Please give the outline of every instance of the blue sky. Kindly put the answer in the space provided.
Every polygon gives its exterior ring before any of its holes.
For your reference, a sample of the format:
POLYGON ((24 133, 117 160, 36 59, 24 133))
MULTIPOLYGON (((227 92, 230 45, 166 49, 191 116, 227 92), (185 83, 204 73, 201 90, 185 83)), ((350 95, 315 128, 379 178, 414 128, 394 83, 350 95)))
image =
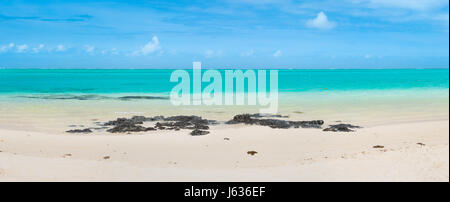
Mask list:
POLYGON ((447 0, 306 0, 302 1, 288 0, 232 0, 212 1, 200 0, 181 1, 137 0, 132 2, 122 1, 94 1, 80 0, 76 1, 36 0, 1 0, 0 5, 0 67, 13 68, 191 68, 192 61, 202 61, 204 67, 211 68, 449 68, 449 8, 447 0))

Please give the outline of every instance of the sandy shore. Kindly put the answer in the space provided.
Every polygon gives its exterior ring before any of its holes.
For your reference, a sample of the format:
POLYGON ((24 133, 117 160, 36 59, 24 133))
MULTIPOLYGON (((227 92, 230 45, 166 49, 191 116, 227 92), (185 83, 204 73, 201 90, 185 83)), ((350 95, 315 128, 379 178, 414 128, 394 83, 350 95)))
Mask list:
POLYGON ((449 181, 449 119, 441 120, 415 121, 368 126, 353 133, 325 132, 315 129, 272 129, 267 127, 238 125, 230 126, 213 126, 209 135, 196 137, 188 135, 189 131, 160 131, 128 135, 84 135, 36 132, 6 129, 0 129, 0 181, 449 181), (251 150, 259 152, 253 156, 246 153, 251 150), (372 148, 376 145, 381 145, 385 148, 372 148))

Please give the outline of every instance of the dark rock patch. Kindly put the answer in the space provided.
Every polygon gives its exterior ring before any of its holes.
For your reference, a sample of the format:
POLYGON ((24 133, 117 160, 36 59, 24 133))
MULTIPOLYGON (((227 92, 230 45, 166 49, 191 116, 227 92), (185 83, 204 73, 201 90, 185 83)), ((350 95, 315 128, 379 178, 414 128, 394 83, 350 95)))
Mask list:
POLYGON ((96 127, 90 128, 88 129, 95 130, 104 130, 110 128, 108 127, 105 126, 101 127, 96 127))
POLYGON ((381 145, 376 145, 372 147, 376 149, 381 149, 385 147, 381 145))
POLYGON ((125 100, 123 101, 134 100, 168 100, 169 98, 170 97, 154 96, 121 96, 123 97, 118 97, 119 100, 125 100))
POLYGON ((73 95, 71 94, 62 94, 50 95, 45 94, 41 95, 21 96, 17 96, 17 97, 33 99, 55 100, 120 100, 124 101, 135 100, 168 100, 169 98, 170 97, 156 96, 138 96, 140 95, 132 96, 127 96, 115 97, 105 96, 93 94, 73 95))
POLYGON ((326 127, 323 131, 340 132, 353 132, 355 131, 351 129, 353 129, 362 128, 359 126, 357 126, 349 124, 338 124, 334 125, 330 125, 327 129, 326 127))
POLYGON ((134 132, 139 132, 152 131, 156 130, 155 128, 151 127, 147 127, 132 125, 119 125, 107 130, 107 132, 113 133, 117 133, 134 132))
POLYGON ((313 120, 311 121, 289 121, 290 125, 294 127, 295 128, 300 128, 298 127, 305 128, 316 128, 320 129, 324 123, 324 121, 322 120, 313 120))
POLYGON ((200 129, 197 129, 193 130, 190 134, 190 135, 195 136, 199 136, 206 135, 210 133, 209 131, 199 130, 200 129))
MULTIPOLYGON (((234 116, 232 120, 226 122, 226 124, 235 124, 242 123, 252 125, 256 125, 267 126, 273 128, 279 128, 283 129, 294 128, 321 128, 321 127, 324 123, 325 122, 321 120, 307 121, 291 121, 275 119, 262 119, 258 117, 263 117, 259 114, 252 115, 248 114, 242 114, 234 116)), ((285 118, 287 117, 275 115, 277 117, 281 117, 285 118)))
POLYGON ((235 115, 232 120, 231 120, 225 123, 228 124, 234 124, 243 123, 252 125, 257 123, 257 119, 252 118, 250 114, 241 114, 239 115, 235 115))
POLYGON ((145 127, 140 125, 141 123, 142 125, 144 121, 150 121, 154 119, 143 117, 145 116, 135 116, 129 119, 125 118, 119 118, 113 121, 106 122, 104 125, 107 126, 115 126, 112 128, 107 130, 107 132, 114 133, 138 132, 152 131, 157 129, 151 127, 145 127))
POLYGON ((71 154, 64 154, 62 157, 64 158, 71 157, 73 155, 71 154))
MULTIPOLYGON (((211 125, 219 124, 219 121, 204 119, 198 116, 185 116, 181 115, 179 116, 172 116, 168 117, 160 116, 149 117, 141 116, 134 116, 130 118, 117 118, 116 120, 108 121, 104 123, 94 122, 98 127, 83 129, 78 129, 65 131, 69 133, 88 133, 93 132, 90 130, 102 130, 106 129, 107 132, 114 133, 124 133, 129 134, 133 132, 142 132, 160 130, 171 130, 178 131, 182 129, 192 130, 191 135, 205 135, 210 133, 206 130, 209 130, 211 125), (146 122, 156 122, 154 127, 147 127, 142 125, 146 122)), ((301 128, 314 128, 321 129, 324 123, 324 120, 300 121, 295 121, 276 119, 274 118, 288 118, 288 116, 264 114, 239 114, 234 116, 232 120, 225 122, 225 124, 238 124, 242 123, 244 124, 265 126, 276 129, 301 128)), ((335 125, 331 125, 323 131, 344 132, 353 132, 355 128, 361 128, 361 127, 348 124, 339 124, 335 125)))
POLYGON ((18 96, 18 97, 34 99, 56 100, 97 100, 106 99, 109 97, 92 94, 80 95, 67 95, 61 94, 59 95, 42 95, 24 96, 18 96))
POLYGON ((194 130, 197 129, 206 130, 210 129, 208 125, 215 124, 217 124, 217 122, 213 120, 202 119, 201 117, 195 116, 171 116, 173 117, 162 118, 162 121, 165 121, 156 123, 155 127, 161 127, 179 129, 190 129, 194 130))
MULTIPOLYGON (((112 128, 107 130, 108 132, 115 133, 135 132, 139 132, 155 130, 172 130, 179 131, 180 129, 201 130, 208 130, 210 124, 217 124, 217 121, 204 119, 200 117, 196 116, 173 116, 169 117, 159 116, 152 117, 138 116, 134 116, 131 118, 119 118, 115 120, 104 123, 104 126, 115 126, 112 128), (145 122, 153 122, 158 121, 154 127, 146 127, 140 125, 145 122)), ((203 134, 208 131, 198 132, 198 131, 194 134, 203 134)))
POLYGON ((89 129, 75 129, 66 131, 68 133, 90 133, 93 131, 89 129))
POLYGON ((268 126, 272 128, 279 128, 286 129, 292 127, 292 125, 288 121, 273 119, 259 119, 261 120, 257 120, 257 124, 260 125, 264 126, 268 126))
POLYGON ((253 151, 248 151, 247 154, 252 156, 258 153, 259 152, 253 151))
POLYGON ((252 118, 265 118, 263 117, 268 118, 289 118, 289 116, 285 116, 276 114, 265 114, 258 113, 250 115, 252 118))

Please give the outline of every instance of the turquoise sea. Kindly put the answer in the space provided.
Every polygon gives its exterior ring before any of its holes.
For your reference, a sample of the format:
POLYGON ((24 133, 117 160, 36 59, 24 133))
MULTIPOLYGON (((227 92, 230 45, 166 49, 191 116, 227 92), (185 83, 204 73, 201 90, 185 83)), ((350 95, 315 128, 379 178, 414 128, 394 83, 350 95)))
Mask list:
MULTIPOLYGON (((151 93, 164 94, 169 92, 177 83, 170 83, 170 75, 175 70, 147 69, 0 69, 0 94, 66 94, 70 93, 83 94, 137 93, 151 93)), ((279 70, 278 77, 279 92, 294 92, 317 91, 325 89, 332 91, 373 90, 397 90, 422 88, 449 89, 449 69, 322 69, 320 70, 279 70)), ((224 70, 219 70, 224 78, 224 70)), ((207 86, 207 82, 202 86, 207 86)))
MULTIPOLYGON (((174 115, 196 115, 212 119, 225 121, 240 113, 256 113, 269 105, 202 105, 174 106, 169 99, 169 93, 177 83, 170 83, 170 75, 175 70, 121 69, 0 69, 0 127, 9 128, 25 128, 32 130, 39 128, 51 130, 57 126, 63 128, 76 122, 87 123, 90 119, 108 120, 136 115, 154 116, 159 115, 169 116, 174 115), (11 120, 19 120, 17 123, 11 120)), ((278 75, 279 94, 276 105, 278 114, 287 115, 294 120, 313 120, 318 119, 331 121, 342 120, 367 126, 407 121, 440 120, 448 119, 449 87, 449 69, 323 69, 321 70, 279 70, 278 75)), ((222 74, 222 82, 225 76, 224 70, 219 70, 222 74)), ((203 83, 204 88, 210 83, 203 83)))

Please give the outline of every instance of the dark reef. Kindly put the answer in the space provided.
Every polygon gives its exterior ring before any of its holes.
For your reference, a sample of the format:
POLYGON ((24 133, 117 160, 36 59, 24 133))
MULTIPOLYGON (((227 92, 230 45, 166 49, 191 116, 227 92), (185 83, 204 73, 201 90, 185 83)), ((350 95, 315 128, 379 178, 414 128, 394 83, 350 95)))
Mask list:
POLYGON ((90 133, 93 131, 89 129, 75 129, 66 131, 68 133, 90 133))
POLYGON ((267 126, 273 128, 279 128, 283 129, 294 128, 320 128, 324 124, 324 120, 302 121, 291 121, 275 119, 266 119, 263 117, 281 117, 285 118, 285 116, 276 115, 266 116, 259 114, 242 114, 234 116, 232 120, 226 122, 226 124, 235 124, 242 123, 252 125, 256 125, 267 126))
POLYGON ((322 131, 342 132, 353 132, 355 131, 351 129, 358 129, 362 127, 358 126, 357 126, 349 124, 338 124, 336 125, 331 125, 327 128, 322 131))
MULTIPOLYGON (((134 116, 130 118, 121 118, 103 123, 97 122, 93 122, 97 125, 102 127, 70 130, 65 131, 69 133, 90 133, 94 130, 101 130, 106 129, 107 132, 114 133, 122 133, 141 132, 161 130, 173 130, 177 131, 183 129, 192 130, 190 134, 193 136, 205 135, 211 133, 208 131, 211 125, 219 124, 219 121, 204 119, 198 116, 185 116, 181 115, 168 117, 160 116, 149 117, 141 116, 134 116), (147 127, 143 125, 146 122, 156 122, 153 127, 147 127)), ((288 116, 259 114, 240 114, 234 116, 232 120, 225 122, 225 124, 242 124, 266 126, 276 129, 301 128, 310 128, 321 129, 324 124, 324 120, 300 121, 295 121, 276 119, 274 118, 288 118, 288 116)), ((323 131, 339 132, 352 132, 356 129, 362 127, 349 124, 339 124, 335 125, 331 125, 327 128, 323 129, 323 131)))
POLYGON ((51 95, 44 94, 40 95, 20 96, 16 97, 34 99, 55 100, 120 100, 124 101, 137 100, 168 100, 169 98, 170 97, 156 96, 125 96, 117 97, 105 96, 93 94, 76 95, 66 94, 61 94, 51 95))
POLYGON ((210 124, 217 124, 217 122, 213 120, 202 119, 201 117, 195 116, 174 116, 168 117, 160 116, 150 117, 138 116, 134 116, 131 118, 119 118, 115 120, 104 123, 105 126, 114 126, 106 131, 113 133, 140 132, 155 130, 175 130, 186 129, 195 130, 190 134, 194 135, 205 134, 210 133, 206 131, 198 131, 201 130, 208 130, 210 124), (154 127, 146 127, 140 125, 145 122, 153 122, 157 121, 154 127))

